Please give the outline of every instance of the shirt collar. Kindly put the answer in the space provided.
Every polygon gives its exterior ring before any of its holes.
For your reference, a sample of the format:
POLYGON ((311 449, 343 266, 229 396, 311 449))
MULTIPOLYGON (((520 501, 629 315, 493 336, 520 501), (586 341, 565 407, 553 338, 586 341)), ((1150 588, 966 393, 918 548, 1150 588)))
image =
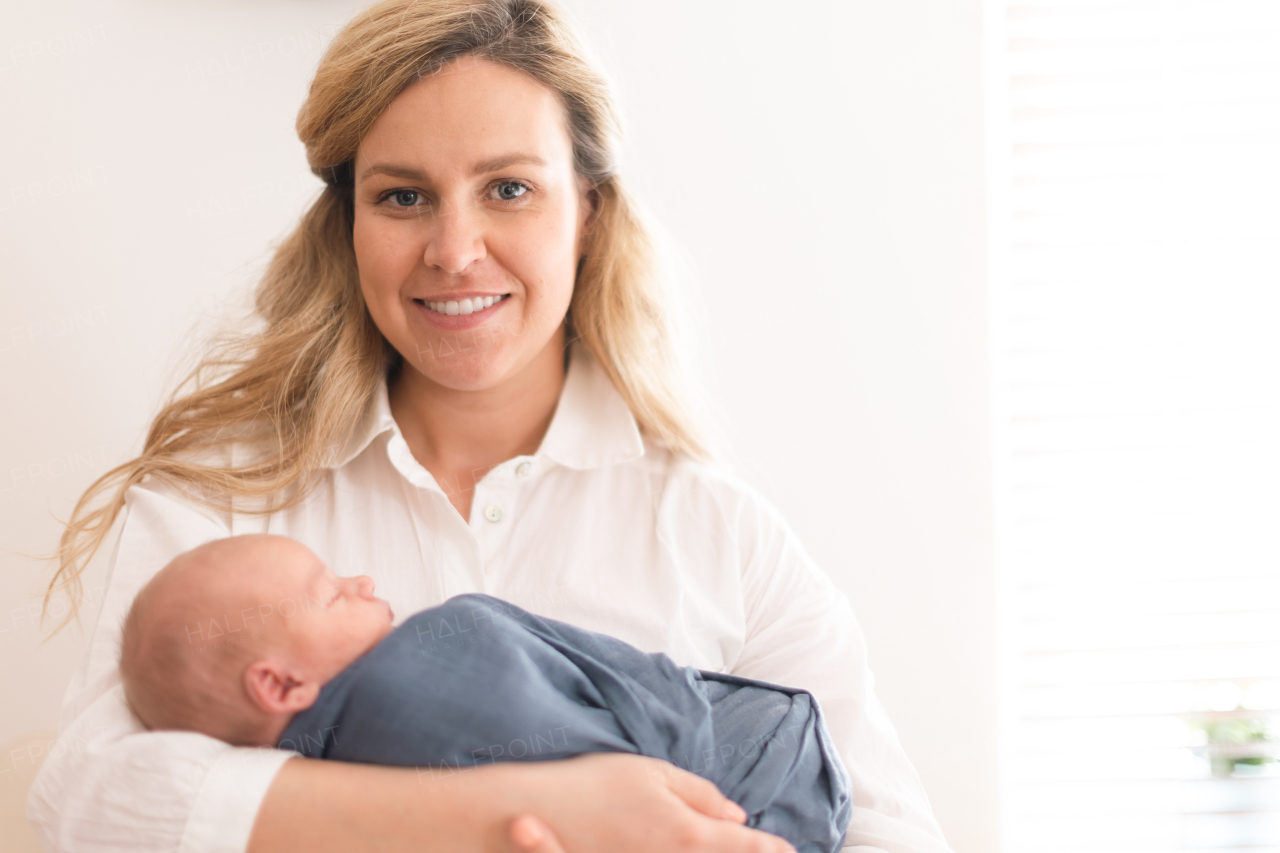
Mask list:
MULTIPOLYGON (((644 452, 644 444, 635 418, 603 369, 579 342, 570 346, 569 367, 555 413, 537 454, 569 468, 582 470, 618 464, 640 457, 644 452)), ((366 409, 360 422, 332 467, 341 467, 363 452, 377 437, 388 432, 400 433, 390 410, 386 380, 378 384, 374 398, 366 409)))

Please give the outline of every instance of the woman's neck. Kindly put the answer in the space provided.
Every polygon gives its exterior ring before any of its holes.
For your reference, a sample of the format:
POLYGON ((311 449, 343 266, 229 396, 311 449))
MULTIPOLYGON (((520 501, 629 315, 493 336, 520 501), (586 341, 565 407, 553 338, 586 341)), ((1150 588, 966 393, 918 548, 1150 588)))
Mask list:
POLYGON ((550 424, 564 383, 564 339, 563 326, 528 365, 493 388, 477 391, 460 391, 440 386, 406 364, 389 392, 390 409, 414 458, 431 473, 464 519, 469 520, 475 484, 493 467, 513 457, 535 453, 550 424))

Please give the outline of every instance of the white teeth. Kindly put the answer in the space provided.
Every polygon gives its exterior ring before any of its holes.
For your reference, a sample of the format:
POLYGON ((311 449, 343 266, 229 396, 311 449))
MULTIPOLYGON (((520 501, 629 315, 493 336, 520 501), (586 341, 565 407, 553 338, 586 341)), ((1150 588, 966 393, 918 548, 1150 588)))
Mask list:
POLYGON ((447 315, 467 315, 487 308, 500 301, 503 296, 491 296, 482 298, 466 299, 459 301, 428 302, 424 304, 432 310, 447 315))

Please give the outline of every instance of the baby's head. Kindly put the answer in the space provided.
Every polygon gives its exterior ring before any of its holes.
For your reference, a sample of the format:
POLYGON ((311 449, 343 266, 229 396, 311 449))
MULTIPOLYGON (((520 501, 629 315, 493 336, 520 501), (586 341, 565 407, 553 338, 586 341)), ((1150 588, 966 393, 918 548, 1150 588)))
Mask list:
POLYGON ((147 728, 198 731, 233 744, 273 746, 291 716, 313 704, 322 686, 391 632, 392 613, 387 602, 373 596, 373 581, 366 576, 340 578, 304 545, 288 538, 263 534, 238 536, 211 541, 173 559, 139 592, 124 623, 120 664, 126 697, 135 714, 147 728))

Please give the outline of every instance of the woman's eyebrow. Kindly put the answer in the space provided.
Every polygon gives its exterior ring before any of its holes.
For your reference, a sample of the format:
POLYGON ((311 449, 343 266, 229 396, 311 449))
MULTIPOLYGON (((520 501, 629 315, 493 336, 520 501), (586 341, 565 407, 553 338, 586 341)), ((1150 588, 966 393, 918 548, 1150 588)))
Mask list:
POLYGON ((547 166, 546 161, 539 157, 533 155, 516 152, 499 156, 481 161, 473 166, 470 173, 472 176, 500 170, 516 164, 524 164, 542 166, 547 166))
POLYGON ((359 176, 361 181, 375 174, 384 174, 389 176, 414 180, 425 180, 425 176, 417 170, 410 167, 390 164, 373 164, 359 176))
MULTIPOLYGON (((524 164, 540 166, 547 166, 546 162, 543 158, 530 154, 516 152, 493 157, 476 163, 469 169, 469 175, 474 176, 500 170, 516 164, 524 164)), ((373 164, 360 175, 361 182, 375 173, 394 177, 422 181, 428 180, 421 171, 409 166, 394 164, 373 164)))

